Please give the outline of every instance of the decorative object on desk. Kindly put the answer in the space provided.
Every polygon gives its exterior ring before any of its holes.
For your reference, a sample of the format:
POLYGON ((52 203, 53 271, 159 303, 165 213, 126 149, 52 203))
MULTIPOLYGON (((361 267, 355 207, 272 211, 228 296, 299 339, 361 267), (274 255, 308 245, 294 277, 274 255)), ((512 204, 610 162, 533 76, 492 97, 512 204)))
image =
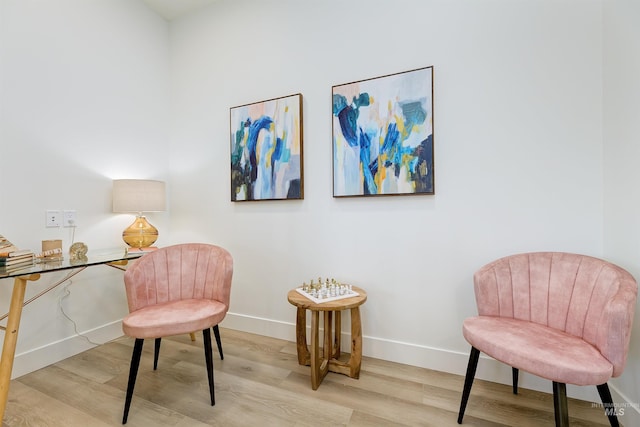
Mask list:
POLYGON ((32 265, 34 261, 34 253, 29 249, 20 249, 3 236, 0 234, 0 269, 7 270, 26 267, 24 266, 32 265))
POLYGON ((59 262, 63 260, 62 253, 62 248, 54 248, 54 249, 43 251, 35 255, 35 261, 38 263, 50 263, 55 261, 59 262))
POLYGON ((10 253, 19 250, 19 248, 17 247, 11 242, 7 239, 4 236, 0 235, 0 256, 6 256, 10 253))
POLYGON ((33 255, 33 252, 29 249, 22 250, 18 249, 12 251, 0 253, 0 258, 6 258, 11 259, 19 257, 22 257, 26 255, 33 255))
POLYGON ((23 267, 27 265, 32 265, 34 261, 34 256, 33 252, 29 251, 29 253, 25 253, 20 255, 10 256, 12 255, 6 257, 0 256, 0 268, 11 269, 9 268, 23 267))
POLYGON ((231 201, 279 200, 288 199, 303 199, 303 143, 302 120, 302 94, 296 94, 230 108, 231 138, 231 201))
POLYGON ((37 256, 45 262, 52 261, 58 261, 63 259, 62 250, 62 240, 58 239, 53 240, 42 240, 42 252, 37 256))
POLYGON ((332 86, 333 136, 333 197, 416 194, 434 194, 433 149, 433 66, 340 85, 332 86))
POLYGON ((133 224, 122 232, 123 239, 130 247, 137 248, 145 248, 154 244, 158 237, 158 230, 152 225, 147 220, 143 213, 146 212, 160 212, 165 210, 166 201, 165 198, 165 183, 161 181, 149 180, 122 179, 113 181, 113 212, 120 213, 137 213, 136 219, 133 224))
POLYGON ((81 242, 77 242, 72 244, 69 251, 70 257, 70 262, 78 261, 85 262, 88 260, 87 255, 88 249, 87 245, 81 242))

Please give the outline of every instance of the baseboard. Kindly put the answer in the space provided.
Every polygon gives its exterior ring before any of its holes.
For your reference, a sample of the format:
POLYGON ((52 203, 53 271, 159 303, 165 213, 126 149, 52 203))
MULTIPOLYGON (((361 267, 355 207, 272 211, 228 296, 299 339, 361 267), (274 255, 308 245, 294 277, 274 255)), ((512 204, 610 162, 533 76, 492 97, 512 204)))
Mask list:
MULTIPOLYGON (((469 354, 465 353, 363 335, 363 355, 404 364, 460 375, 465 375, 469 354)), ((15 358, 12 378, 16 378, 87 350, 96 345, 91 343, 101 344, 122 336, 121 322, 117 321, 92 330, 83 332, 81 336, 73 336, 27 352, 17 354, 15 358)), ((295 323, 278 321, 259 317, 228 313, 221 326, 222 327, 295 342, 295 323)), ((621 424, 628 426, 640 425, 640 410, 639 405, 620 392, 614 385, 609 384, 621 424)), ((481 357, 476 374, 476 378, 504 384, 511 384, 511 368, 488 357, 481 357)), ((567 385, 567 396, 599 404, 600 400, 595 387, 582 387, 567 385)), ((521 372, 519 386, 528 389, 551 393, 551 384, 546 380, 521 372)), ((345 349, 350 347, 350 334, 342 333, 342 345, 345 349)))

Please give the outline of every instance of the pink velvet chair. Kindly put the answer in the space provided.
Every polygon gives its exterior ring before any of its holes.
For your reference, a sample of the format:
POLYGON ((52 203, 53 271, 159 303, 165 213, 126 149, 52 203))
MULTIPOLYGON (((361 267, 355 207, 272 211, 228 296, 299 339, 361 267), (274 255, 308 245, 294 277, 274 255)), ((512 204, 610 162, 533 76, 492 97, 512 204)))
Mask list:
MULTIPOLYGON (((514 394, 517 394, 517 375, 519 369, 550 380, 553 384, 554 406, 556 426, 568 426, 568 411, 566 395, 566 384, 583 385, 596 385, 605 408, 614 409, 607 381, 620 375, 625 367, 637 295, 637 283, 627 271, 606 261, 583 255, 553 252, 541 252, 514 255, 497 260, 481 268, 474 276, 474 286, 479 316, 466 319, 463 324, 463 336, 472 345, 458 418, 461 425, 473 382, 480 352, 513 367, 514 394)), ((614 411, 605 411, 612 426, 619 425, 614 411)))
MULTIPOLYGON (((209 386, 211 405, 215 405, 212 350, 210 328, 216 328, 228 312, 233 268, 232 256, 223 248, 209 244, 190 243, 161 248, 147 254, 133 262, 125 273, 124 279, 129 309, 129 313, 122 321, 124 335, 135 338, 124 410, 123 425, 127 420, 141 356, 144 339, 155 339, 154 369, 156 369, 160 338, 173 335, 188 334, 202 329, 209 386)), ((219 332, 216 336, 220 351, 219 332)))

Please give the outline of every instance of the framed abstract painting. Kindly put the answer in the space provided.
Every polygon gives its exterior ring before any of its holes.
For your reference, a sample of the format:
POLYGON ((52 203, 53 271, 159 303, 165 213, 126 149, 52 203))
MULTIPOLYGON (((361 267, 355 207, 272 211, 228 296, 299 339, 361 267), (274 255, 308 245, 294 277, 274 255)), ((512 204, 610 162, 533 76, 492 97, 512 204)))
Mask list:
POLYGON ((303 143, 302 120, 302 94, 287 96, 230 108, 231 148, 231 201, 303 199, 303 143))
POLYGON ((433 66, 334 86, 332 91, 333 183, 333 197, 434 194, 433 123, 433 66))

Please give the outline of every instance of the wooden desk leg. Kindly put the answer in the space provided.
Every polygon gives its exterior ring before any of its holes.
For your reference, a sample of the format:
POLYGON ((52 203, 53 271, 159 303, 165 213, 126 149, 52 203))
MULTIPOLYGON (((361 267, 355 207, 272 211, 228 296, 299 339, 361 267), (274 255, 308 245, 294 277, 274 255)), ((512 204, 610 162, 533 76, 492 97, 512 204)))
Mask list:
POLYGON ((303 308, 297 307, 296 331, 296 335, 297 351, 298 361, 300 365, 310 365, 310 354, 309 349, 307 345, 306 324, 306 310, 303 308))
POLYGON ((350 368, 350 378, 359 378, 361 366, 362 352, 362 339, 361 320, 359 307, 351 308, 351 332, 352 348, 349 362, 350 368))
POLYGON ((22 310, 24 302, 24 298, 27 280, 31 281, 38 280, 40 276, 39 274, 34 274, 27 276, 23 276, 15 278, 5 334, 0 363, 0 422, 4 416, 8 395, 17 341, 19 327, 22 310))

